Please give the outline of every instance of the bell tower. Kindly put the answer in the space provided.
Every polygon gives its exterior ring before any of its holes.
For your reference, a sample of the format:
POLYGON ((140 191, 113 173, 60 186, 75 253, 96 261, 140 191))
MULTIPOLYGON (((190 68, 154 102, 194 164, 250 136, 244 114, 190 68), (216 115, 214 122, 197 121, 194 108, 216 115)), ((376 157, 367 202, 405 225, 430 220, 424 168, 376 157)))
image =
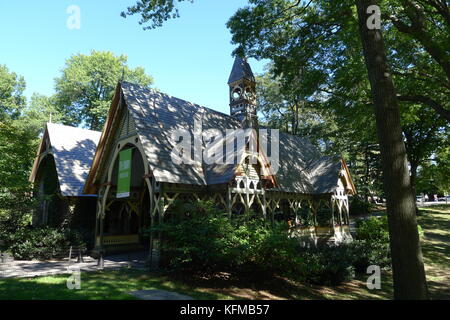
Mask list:
POLYGON ((236 56, 228 82, 230 95, 230 115, 239 120, 242 124, 243 128, 256 128, 258 123, 256 109, 256 81, 250 66, 246 60, 238 56, 236 56))

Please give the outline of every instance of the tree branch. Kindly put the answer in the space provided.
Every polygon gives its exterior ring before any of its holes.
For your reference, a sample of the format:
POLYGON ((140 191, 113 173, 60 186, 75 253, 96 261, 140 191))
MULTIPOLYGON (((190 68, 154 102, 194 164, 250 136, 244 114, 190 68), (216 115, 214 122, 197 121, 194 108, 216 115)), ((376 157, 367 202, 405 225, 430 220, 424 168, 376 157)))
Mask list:
POLYGON ((429 106, 435 110, 439 115, 448 121, 450 121, 450 110, 446 109, 439 103, 433 99, 422 95, 397 95, 397 97, 399 101, 410 102, 425 104, 429 106))

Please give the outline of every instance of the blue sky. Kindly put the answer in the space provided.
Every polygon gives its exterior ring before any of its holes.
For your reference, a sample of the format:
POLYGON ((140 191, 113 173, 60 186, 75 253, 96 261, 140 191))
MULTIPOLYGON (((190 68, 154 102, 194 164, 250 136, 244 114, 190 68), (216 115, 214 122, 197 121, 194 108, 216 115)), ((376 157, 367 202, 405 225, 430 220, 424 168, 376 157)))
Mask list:
MULTIPOLYGON (((246 0, 198 0, 193 3, 179 4, 181 18, 167 21, 161 28, 144 31, 138 23, 139 16, 124 18, 120 17, 120 13, 135 0, 57 0, 42 0, 40 1, 0 1, 0 10, 2 17, 0 21, 0 64, 4 64, 11 70, 25 77, 27 84, 26 96, 30 97, 33 92, 49 95, 54 94, 54 78, 58 76, 67 58, 76 53, 88 53, 92 50, 107 50, 119 54, 127 54, 130 67, 142 66, 155 80, 155 86, 162 91, 171 95, 224 112, 228 113, 228 93, 226 84, 233 62, 231 53, 234 48, 231 44, 231 36, 225 24, 237 9, 246 5, 246 0), (70 5, 78 5, 81 11, 81 30, 69 30, 66 25, 69 15, 66 11, 70 5)), ((262 73, 265 63, 250 59, 254 73, 262 73)))

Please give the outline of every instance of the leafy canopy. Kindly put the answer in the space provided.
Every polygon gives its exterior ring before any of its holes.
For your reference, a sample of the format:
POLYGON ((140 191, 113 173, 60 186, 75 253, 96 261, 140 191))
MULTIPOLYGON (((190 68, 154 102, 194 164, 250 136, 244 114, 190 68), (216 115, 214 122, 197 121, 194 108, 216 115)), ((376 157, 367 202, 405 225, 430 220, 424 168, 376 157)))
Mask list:
POLYGON ((0 65, 0 122, 6 118, 16 119, 19 115, 24 106, 26 101, 23 95, 26 86, 24 78, 9 70, 5 65, 0 65))
POLYGON ((71 57, 66 61, 66 65, 61 72, 61 76, 55 79, 55 87, 56 91, 55 102, 60 112, 63 116, 63 120, 65 124, 76 126, 81 125, 85 126, 93 130, 101 130, 103 126, 117 84, 121 79, 139 84, 145 87, 149 87, 153 82, 152 77, 146 74, 142 67, 130 68, 127 64, 127 55, 122 55, 116 56, 111 52, 94 51, 93 50, 90 55, 78 54, 71 57))

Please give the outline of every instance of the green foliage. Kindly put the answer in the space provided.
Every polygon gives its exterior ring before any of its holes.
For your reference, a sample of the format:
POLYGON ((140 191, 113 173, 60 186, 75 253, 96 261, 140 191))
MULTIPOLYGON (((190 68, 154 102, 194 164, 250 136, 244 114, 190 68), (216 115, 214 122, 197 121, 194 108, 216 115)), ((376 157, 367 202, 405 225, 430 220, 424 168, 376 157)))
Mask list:
POLYGON ((448 145, 444 145, 435 155, 434 160, 423 163, 418 173, 417 182, 417 194, 423 193, 428 194, 443 194, 445 195, 450 194, 450 148, 448 145))
POLYGON ((303 279, 309 282, 318 284, 335 285, 345 281, 351 280, 355 274, 355 270, 352 263, 353 263, 350 247, 344 244, 343 245, 330 247, 331 246, 320 246, 316 248, 304 248, 300 250, 296 259, 297 263, 298 272, 300 276, 299 279, 303 279))
POLYGON ((126 12, 121 12, 121 16, 125 18, 129 15, 132 15, 140 13, 142 17, 138 24, 142 25, 150 22, 150 25, 145 26, 143 29, 153 29, 162 26, 163 22, 167 20, 179 17, 179 12, 176 6, 176 2, 181 2, 186 1, 193 2, 193 0, 161 0, 157 1, 151 0, 140 0, 135 5, 128 7, 126 12))
POLYGON ((122 78, 126 81, 133 82, 148 88, 153 83, 153 79, 147 75, 142 67, 132 69, 127 66, 127 56, 123 55, 117 56, 110 52, 94 51, 89 55, 79 54, 73 56, 68 59, 60 77, 55 80, 55 87, 56 91, 55 102, 59 110, 63 117, 64 123, 76 126, 77 125, 83 124, 94 130, 101 130, 108 112, 114 92, 117 84, 122 78))
POLYGON ((25 97, 22 95, 25 88, 25 82, 23 78, 8 70, 5 66, 0 65, 0 232, 12 232, 25 221, 29 219, 33 203, 31 196, 31 186, 28 180, 29 173, 33 162, 37 145, 37 133, 29 128, 27 120, 22 115, 25 104, 25 97))
POLYGON ((350 198, 349 202, 350 214, 351 216, 355 216, 369 214, 375 205, 364 200, 357 196, 354 196, 350 198))
POLYGON ((35 93, 31 96, 31 100, 23 110, 21 119, 26 120, 27 129, 34 133, 36 137, 43 133, 44 128, 46 123, 50 122, 57 123, 61 123, 64 118, 63 114, 58 108, 55 97, 53 96, 48 97, 37 93, 35 93))
POLYGON ((294 254, 297 242, 287 236, 286 226, 277 223, 273 228, 268 228, 265 221, 257 219, 248 221, 244 218, 237 217, 231 220, 224 214, 212 207, 212 202, 201 202, 190 205, 194 208, 188 211, 184 218, 179 220, 175 223, 166 223, 150 229, 155 235, 162 234, 163 242, 163 260, 168 268, 175 271, 212 274, 219 271, 231 271, 246 275, 284 273, 290 268, 290 259, 294 254))
POLYGON ((389 268, 391 264, 390 254, 388 224, 387 216, 380 217, 371 217, 367 219, 360 219, 356 221, 356 240, 351 244, 354 251, 354 266, 358 272, 365 272, 368 266, 373 265, 377 265, 383 268, 389 268))
POLYGON ((0 65, 0 121, 3 121, 8 118, 11 119, 17 119, 20 115, 21 111, 25 104, 25 98, 23 95, 25 88, 25 81, 23 77, 18 75, 14 72, 10 72, 8 68, 4 65, 0 65))
POLYGON ((28 178, 37 146, 37 141, 36 137, 25 125, 21 120, 6 120, 0 122, 0 210, 6 210, 12 213, 17 212, 29 211, 32 204, 31 197, 31 187, 28 178))
POLYGON ((16 232, 25 228, 31 225, 31 221, 32 217, 30 210, 12 210, 0 209, 0 251, 5 250, 9 243, 9 237, 16 232))
MULTIPOLYGON (((219 211, 213 208, 211 203, 205 202, 189 204, 188 213, 171 221, 150 229, 148 233, 152 233, 157 239, 161 234, 162 240, 162 261, 167 269, 176 273, 185 273, 195 275, 212 275, 216 273, 225 271, 237 276, 258 279, 275 275, 285 276, 296 280, 321 284, 336 284, 351 279, 356 272, 365 272, 367 267, 373 263, 384 267, 389 265, 389 252, 388 243, 379 236, 374 236, 374 231, 367 231, 371 226, 363 226, 360 232, 362 240, 336 246, 321 246, 304 249, 296 238, 289 237, 285 222, 269 225, 262 219, 248 219, 235 217, 231 220, 219 211)), ((377 231, 380 227, 377 223, 376 227, 377 231)))
POLYGON ((391 259, 389 242, 382 240, 377 239, 375 240, 355 240, 348 245, 350 249, 352 264, 355 269, 356 273, 366 273, 367 267, 371 265, 375 265, 379 266, 384 269, 389 269, 391 266, 391 259))
POLYGON ((356 225, 357 231, 356 238, 360 240, 379 240, 385 242, 389 242, 388 223, 386 215, 381 217, 371 217, 367 219, 361 219, 357 220, 356 225))
POLYGON ((45 260, 62 255, 68 255, 67 247, 71 245, 82 247, 85 247, 81 235, 73 231, 66 229, 61 229, 45 227, 36 229, 25 227, 17 230, 13 233, 9 234, 1 233, 6 249, 13 255, 15 259, 22 260, 29 260, 34 259, 45 260))

